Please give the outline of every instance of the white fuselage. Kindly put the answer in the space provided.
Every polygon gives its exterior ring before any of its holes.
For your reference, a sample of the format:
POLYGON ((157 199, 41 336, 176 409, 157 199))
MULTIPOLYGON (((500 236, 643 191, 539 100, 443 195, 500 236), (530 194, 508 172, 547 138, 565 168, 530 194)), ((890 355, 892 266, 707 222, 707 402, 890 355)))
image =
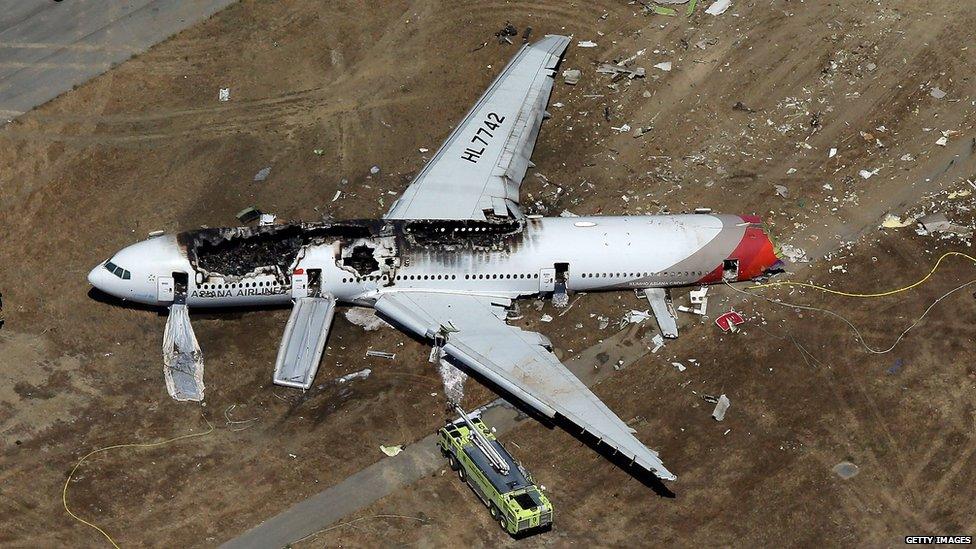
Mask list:
MULTIPOLYGON (((732 215, 690 214, 686 215, 529 218, 512 230, 492 232, 492 225, 413 221, 400 222, 372 221, 369 235, 310 237, 289 249, 293 255, 284 254, 274 269, 247 255, 260 246, 280 245, 267 231, 287 232, 276 228, 232 229, 239 243, 252 238, 254 242, 226 252, 214 261, 191 240, 194 233, 156 237, 128 247, 92 271, 88 279, 100 289, 120 298, 152 305, 167 305, 175 298, 165 287, 176 273, 186 273, 185 301, 190 308, 287 305, 296 294, 294 273, 320 272, 318 290, 345 302, 370 305, 386 291, 435 290, 514 298, 553 291, 561 280, 569 292, 676 286, 722 281, 724 260, 755 263, 755 257, 732 257, 750 250, 745 241, 755 238, 752 249, 771 248, 765 233, 751 221, 732 215), (367 266, 348 259, 357 247, 367 266), (264 229, 264 241, 252 235, 264 229)), ((732 279, 750 278, 759 274, 738 266, 732 279)), ((319 229, 309 225, 287 227, 308 234, 319 229)), ((752 269, 770 267, 767 260, 752 269)))

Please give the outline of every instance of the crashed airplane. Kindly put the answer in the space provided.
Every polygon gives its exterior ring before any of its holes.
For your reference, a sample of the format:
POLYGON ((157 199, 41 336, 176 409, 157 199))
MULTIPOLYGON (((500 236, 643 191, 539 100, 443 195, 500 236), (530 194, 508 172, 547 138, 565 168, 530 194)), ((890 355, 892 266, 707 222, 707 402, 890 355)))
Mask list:
POLYGON ((127 247, 93 269, 88 278, 93 287, 119 298, 154 306, 198 308, 294 304, 275 366, 274 383, 306 389, 312 385, 337 302, 373 307, 383 320, 434 345, 433 355, 472 372, 541 415, 592 436, 598 446, 663 480, 675 480, 658 456, 635 437, 632 430, 558 361, 546 336, 506 324, 507 313, 519 297, 548 296, 557 307, 567 305, 569 293, 632 289, 646 297, 665 336, 677 337, 677 327, 666 291, 673 287, 748 280, 762 275, 779 263, 758 217, 703 214, 649 216, 544 217, 524 214, 519 205, 519 190, 546 112, 554 75, 570 38, 552 35, 522 48, 382 219, 358 220, 199 230, 155 237, 127 247))

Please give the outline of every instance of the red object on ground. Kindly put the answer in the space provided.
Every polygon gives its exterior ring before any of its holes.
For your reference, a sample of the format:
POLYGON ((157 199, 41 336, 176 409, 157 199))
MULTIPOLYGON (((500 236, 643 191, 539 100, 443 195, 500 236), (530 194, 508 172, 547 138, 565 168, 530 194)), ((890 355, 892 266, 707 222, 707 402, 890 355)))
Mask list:
POLYGON ((299 269, 295 269, 293 274, 297 275, 301 275, 304 274, 304 269, 300 268, 299 269))
POLYGON ((745 319, 738 313, 733 310, 729 311, 716 318, 715 323, 725 332, 731 331, 734 327, 745 323, 745 319))

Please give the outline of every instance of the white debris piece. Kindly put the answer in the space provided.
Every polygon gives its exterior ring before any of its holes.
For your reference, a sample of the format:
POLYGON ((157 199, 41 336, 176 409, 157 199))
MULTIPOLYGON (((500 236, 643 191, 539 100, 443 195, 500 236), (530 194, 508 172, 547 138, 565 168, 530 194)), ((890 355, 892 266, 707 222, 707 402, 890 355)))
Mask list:
POLYGON ((672 362, 671 364, 680 372, 682 372, 686 370, 686 368, 682 363, 678 362, 672 362))
POLYGON ((902 228, 910 225, 916 220, 913 218, 908 218, 903 220, 898 216, 889 213, 885 217, 882 222, 882 228, 902 228))
POLYGON ((337 201, 341 196, 342 195, 342 191, 341 190, 337 190, 336 193, 333 198, 332 201, 333 202, 337 201))
POLYGON ((427 148, 422 147, 417 150, 421 153, 421 154, 429 152, 429 149, 427 148))
POLYGON ((706 9, 706 13, 715 16, 720 15, 724 13, 728 10, 732 3, 731 0, 717 0, 706 9))
POLYGON ((653 336, 652 341, 654 346, 651 350, 652 353, 656 354, 659 350, 665 346, 665 340, 662 334, 658 333, 653 336))
POLYGON ((220 88, 218 94, 218 100, 221 102, 225 102, 229 101, 230 95, 230 88, 220 88))
POLYGON ((789 190, 785 185, 774 185, 775 193, 779 196, 783 198, 789 198, 789 190))
POLYGON ((367 368, 362 370, 345 375, 340 377, 336 379, 337 383, 342 384, 355 380, 360 379, 366 379, 371 373, 371 369, 367 368))
POLYGON ((203 355, 191 325, 186 304, 175 304, 170 307, 164 332, 162 349, 163 353, 165 383, 170 396, 177 401, 202 401, 204 397, 203 373, 204 369, 203 355))
POLYGON ((579 217, 578 215, 568 210, 564 210, 560 213, 560 217, 567 218, 572 218, 579 217))
POLYGON ((351 323, 359 326, 368 331, 374 331, 384 327, 392 327, 375 314, 375 310, 371 308, 361 307, 351 307, 345 311, 345 318, 351 323))
POLYGON ((267 226, 275 224, 277 217, 275 214, 266 213, 262 213, 259 218, 259 226, 267 226))
POLYGON ((381 170, 379 166, 375 165, 370 168, 370 173, 373 175, 379 174, 381 170))
POLYGON ((672 69, 672 63, 671 61, 667 61, 665 62, 661 62, 654 65, 655 66, 653 67, 666 72, 670 72, 672 69))
POLYGON ((640 323, 652 317, 649 311, 630 310, 624 317, 624 321, 627 323, 640 323))
POLYGON ((545 322, 547 323, 552 321, 553 317, 549 314, 545 314, 541 316, 540 320, 541 322, 545 322))
POLYGON ((921 217, 918 221, 921 226, 923 231, 928 234, 935 233, 950 233, 968 236, 974 233, 972 229, 952 223, 944 213, 936 213, 921 217))
POLYGON ((568 69, 564 70, 562 74, 564 79, 564 83, 570 85, 574 85, 578 83, 581 78, 582 72, 578 69, 568 69))
POLYGON ((947 94, 946 92, 937 87, 933 87, 930 91, 931 96, 936 99, 943 99, 947 94))
POLYGON ((723 421, 725 416, 727 412, 730 407, 730 401, 725 394, 721 394, 712 413, 713 418, 718 421, 723 421))
POLYGON ((578 47, 585 48, 592 48, 598 46, 595 42, 587 40, 583 40, 585 41, 579 41, 578 43, 578 47))
POLYGON ((836 148, 830 148, 828 155, 828 158, 832 158, 835 157, 838 151, 838 149, 836 148))
POLYGON ((403 449, 403 445, 399 445, 391 446, 380 445, 380 450, 389 457, 393 457, 401 453, 403 449))
POLYGON ((879 173, 880 169, 879 167, 878 169, 872 170, 871 171, 867 170, 863 170, 863 169, 858 172, 860 176, 864 179, 868 179, 879 173))
POLYGON ((946 136, 941 136, 936 142, 937 145, 945 147, 947 145, 947 141, 948 141, 946 136))
POLYGON ((618 127, 611 127, 611 129, 620 133, 625 133, 630 131, 631 130, 631 126, 630 125, 626 123, 618 127))
POLYGON ((383 351, 372 350, 368 350, 365 354, 366 357, 370 357, 390 359, 391 360, 395 359, 395 353, 391 353, 383 351))

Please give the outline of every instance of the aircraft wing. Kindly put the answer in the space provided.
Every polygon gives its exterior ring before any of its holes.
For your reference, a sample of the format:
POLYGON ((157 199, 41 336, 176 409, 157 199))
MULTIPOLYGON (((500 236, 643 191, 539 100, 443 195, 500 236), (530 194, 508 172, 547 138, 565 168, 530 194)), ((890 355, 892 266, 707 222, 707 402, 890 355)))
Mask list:
POLYGON ((386 219, 425 219, 486 220, 488 216, 505 217, 520 217, 519 188, 528 168, 532 166, 530 159, 543 119, 547 117, 546 108, 553 85, 553 76, 570 39, 564 36, 548 35, 535 43, 524 46, 509 63, 386 215, 386 219))
POLYGON ((512 303, 510 299, 446 293, 409 291, 384 294, 374 305, 380 316, 428 340, 441 339, 443 352, 490 380, 547 417, 554 418, 558 415, 573 423, 662 480, 676 480, 675 476, 666 469, 656 453, 649 449, 634 436, 633 431, 577 378, 547 349, 548 339, 538 333, 525 331, 505 323, 506 308, 512 303))

